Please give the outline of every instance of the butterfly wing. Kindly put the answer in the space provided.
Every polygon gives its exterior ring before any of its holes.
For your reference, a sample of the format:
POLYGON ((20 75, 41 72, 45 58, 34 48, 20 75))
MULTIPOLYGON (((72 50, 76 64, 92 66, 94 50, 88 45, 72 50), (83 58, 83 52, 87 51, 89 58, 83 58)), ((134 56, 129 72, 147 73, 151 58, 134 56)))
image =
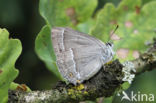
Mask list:
POLYGON ((106 45, 97 39, 86 34, 76 31, 73 30, 69 28, 53 28, 52 31, 52 42, 57 59, 57 64, 59 68, 60 73, 62 74, 65 79, 74 84, 75 84, 79 81, 80 83, 88 79, 98 72, 103 64, 102 60, 101 59, 101 53, 103 52, 103 48, 106 48, 106 45))

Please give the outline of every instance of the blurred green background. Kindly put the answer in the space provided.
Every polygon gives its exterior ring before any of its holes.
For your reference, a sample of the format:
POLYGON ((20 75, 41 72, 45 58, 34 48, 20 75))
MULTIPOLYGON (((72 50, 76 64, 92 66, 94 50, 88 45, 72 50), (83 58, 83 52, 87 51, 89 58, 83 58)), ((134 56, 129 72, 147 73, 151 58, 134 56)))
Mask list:
MULTIPOLYGON (((48 89, 52 88, 55 84, 57 80, 55 76, 50 72, 48 70, 44 64, 37 56, 34 50, 35 46, 35 39, 37 35, 41 29, 45 24, 45 23, 42 17, 40 16, 39 11, 39 1, 37 0, 0 0, 0 26, 1 28, 5 28, 11 33, 10 38, 18 38, 22 42, 23 50, 21 55, 18 59, 16 63, 16 68, 18 68, 20 73, 15 82, 28 85, 32 90, 41 90, 48 89)), ((125 92, 129 92, 133 90, 136 94, 139 90, 141 93, 152 93, 156 95, 156 89, 155 87, 156 83, 155 78, 156 70, 152 70, 154 71, 146 72, 136 77, 130 88, 125 92)), ((95 11, 97 11, 104 6, 107 2, 112 2, 116 7, 120 2, 122 0, 99 0, 98 6, 95 11)), ((120 103, 120 98, 116 97, 114 97, 114 103, 117 103, 117 101, 120 103)), ((144 3, 148 2, 153 0, 143 0, 143 4, 144 3)), ((125 103, 125 101, 122 102, 125 103)))
POLYGON ((8 29, 8 30, 12 35, 9 36, 12 38, 18 38, 22 42, 22 46, 23 48, 21 56, 18 59, 16 63, 16 67, 18 68, 20 72, 19 75, 15 81, 15 82, 27 84, 29 87, 35 90, 38 89, 44 89, 51 88, 54 80, 52 79, 54 78, 52 74, 46 68, 43 62, 41 62, 35 53, 34 49, 35 43, 35 39, 40 30, 44 24, 44 21, 40 15, 38 10, 39 2, 38 0, 0 0, 0 27, 8 29))

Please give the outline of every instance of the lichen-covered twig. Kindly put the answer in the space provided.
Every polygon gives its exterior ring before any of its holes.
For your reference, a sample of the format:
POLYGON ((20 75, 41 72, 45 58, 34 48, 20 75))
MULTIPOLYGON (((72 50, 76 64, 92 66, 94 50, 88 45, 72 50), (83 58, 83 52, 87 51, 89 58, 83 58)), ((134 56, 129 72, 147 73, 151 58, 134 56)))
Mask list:
POLYGON ((15 101, 17 101, 17 103, 55 103, 77 102, 87 100, 93 100, 97 98, 98 97, 104 96, 105 97, 111 96, 114 92, 122 83, 123 74, 122 73, 122 66, 119 62, 118 60, 117 60, 112 63, 105 66, 93 77, 89 80, 86 81, 82 84, 75 86, 71 84, 66 85, 65 83, 61 82, 58 83, 56 87, 51 90, 43 91, 21 92, 23 91, 9 91, 9 102, 14 101, 14 102, 12 103, 16 103, 15 101))
MULTIPOLYGON (((115 91, 119 88, 122 83, 124 82, 123 79, 125 75, 123 71, 122 70, 123 66, 125 69, 127 68, 131 68, 127 65, 124 65, 124 67, 117 59, 110 64, 105 65, 97 74, 90 79, 86 81, 82 84, 75 86, 71 84, 66 85, 65 83, 61 82, 58 83, 56 87, 51 90, 39 91, 24 92, 20 91, 9 91, 9 103, 63 103, 76 102, 88 100, 94 100, 99 97, 107 97, 112 96, 115 91)), ((138 74, 142 73, 146 71, 152 70, 156 68, 156 45, 154 44, 152 48, 148 50, 149 51, 141 55, 138 59, 132 61, 128 61, 134 66, 136 72, 133 72, 132 70, 132 74, 138 74)))

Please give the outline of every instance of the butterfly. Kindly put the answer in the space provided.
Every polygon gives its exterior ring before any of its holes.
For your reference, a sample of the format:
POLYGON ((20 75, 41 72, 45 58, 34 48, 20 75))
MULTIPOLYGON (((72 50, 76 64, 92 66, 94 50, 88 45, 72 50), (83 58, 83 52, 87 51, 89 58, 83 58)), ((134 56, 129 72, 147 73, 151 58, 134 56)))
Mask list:
POLYGON ((51 35, 52 43, 55 53, 56 57, 56 61, 58 68, 59 72, 60 72, 64 79, 73 84, 76 85, 85 81, 89 79, 97 73, 103 65, 112 60, 114 53, 113 49, 113 45, 110 43, 104 43, 101 41, 87 34, 77 31, 74 30, 70 28, 57 27, 53 27, 55 28, 52 28, 51 35))

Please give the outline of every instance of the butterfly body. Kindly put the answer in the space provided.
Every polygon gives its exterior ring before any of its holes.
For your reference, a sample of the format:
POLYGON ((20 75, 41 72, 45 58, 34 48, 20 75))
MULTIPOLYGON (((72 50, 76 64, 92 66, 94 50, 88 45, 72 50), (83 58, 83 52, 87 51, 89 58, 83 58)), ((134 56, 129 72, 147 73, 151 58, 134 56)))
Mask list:
POLYGON ((81 83, 86 80, 87 80, 97 73, 104 64, 112 60, 114 53, 112 47, 112 45, 105 44, 99 40, 93 37, 83 33, 73 30, 69 28, 56 27, 52 29, 52 42, 56 57, 56 60, 59 71, 64 78, 71 83, 75 84, 76 85, 77 83, 81 83))

